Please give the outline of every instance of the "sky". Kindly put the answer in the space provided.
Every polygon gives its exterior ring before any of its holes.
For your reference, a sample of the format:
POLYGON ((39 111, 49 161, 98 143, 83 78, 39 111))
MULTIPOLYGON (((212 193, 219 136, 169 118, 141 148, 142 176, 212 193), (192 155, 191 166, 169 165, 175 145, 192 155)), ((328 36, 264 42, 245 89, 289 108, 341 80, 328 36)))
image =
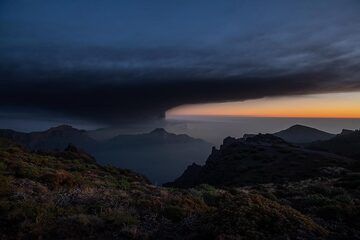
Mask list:
POLYGON ((327 94, 313 94, 302 96, 279 97, 267 98, 237 102, 220 103, 200 104, 187 105, 174 108, 167 111, 167 117, 172 118, 180 116, 195 116, 199 115, 206 116, 232 116, 255 117, 274 117, 297 118, 347 118, 351 119, 360 118, 360 93, 329 93, 327 94))
MULTIPOLYGON (((339 117, 359 115, 357 105, 346 99, 348 93, 359 99, 360 85, 360 2, 356 0, 299 0, 189 1, 106 0, 102 1, 68 0, 59 1, 47 0, 1 0, 0 5, 0 119, 66 119, 70 121, 86 121, 101 124, 118 124, 122 122, 162 118, 169 109, 191 104, 202 104, 197 114, 219 112, 230 115, 252 115, 267 114, 307 116, 309 110, 293 112, 284 101, 298 101, 301 106, 313 102, 305 95, 316 96, 332 93, 322 100, 329 102, 326 114, 339 117), (240 111, 238 106, 253 106, 262 111, 255 112, 248 110, 240 111), (278 108, 267 108, 268 103, 275 103, 278 108), (339 105, 343 97, 348 106, 339 105), (208 105, 208 103, 221 103, 226 105, 208 105), (334 106, 341 106, 342 112, 334 106)), ((316 100, 319 107, 321 100, 316 100)))

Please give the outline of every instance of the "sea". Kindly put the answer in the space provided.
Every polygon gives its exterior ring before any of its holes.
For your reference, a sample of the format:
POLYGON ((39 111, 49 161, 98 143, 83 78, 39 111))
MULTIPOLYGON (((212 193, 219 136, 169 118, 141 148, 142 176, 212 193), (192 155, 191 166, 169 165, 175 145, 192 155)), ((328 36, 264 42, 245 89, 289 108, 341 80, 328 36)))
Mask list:
POLYGON ((331 133, 338 134, 344 129, 349 129, 351 130, 360 129, 360 119, 338 118, 294 118, 258 117, 249 117, 227 116, 168 116, 166 120, 167 124, 164 128, 170 132, 179 133, 184 133, 197 138, 201 138, 216 145, 220 145, 225 137, 230 136, 239 138, 245 134, 274 133, 283 130, 297 124, 303 125, 331 133))

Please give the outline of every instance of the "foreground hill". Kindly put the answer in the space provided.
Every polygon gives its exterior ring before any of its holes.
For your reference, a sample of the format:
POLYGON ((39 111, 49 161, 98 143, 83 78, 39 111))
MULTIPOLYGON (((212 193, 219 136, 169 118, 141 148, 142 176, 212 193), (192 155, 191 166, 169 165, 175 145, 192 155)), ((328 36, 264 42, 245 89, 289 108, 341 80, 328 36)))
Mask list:
POLYGON ((293 143, 308 143, 321 140, 327 140, 332 138, 336 135, 334 134, 328 133, 317 129, 301 125, 295 125, 289 128, 273 134, 274 135, 283 139, 288 142, 293 143))
POLYGON ((182 176, 171 183, 166 184, 166 186, 184 187, 190 187, 205 183, 217 186, 240 186, 264 183, 282 183, 290 181, 297 181, 320 176, 327 174, 332 171, 344 171, 354 163, 354 160, 328 153, 309 150, 292 145, 277 137, 269 134, 261 134, 239 139, 229 137, 225 139, 219 150, 214 148, 203 167, 196 164, 189 166, 182 176))
POLYGON ((331 139, 324 141, 318 141, 310 144, 307 146, 311 149, 326 151, 335 153, 340 155, 345 156, 359 160, 360 160, 360 130, 353 131, 349 130, 343 130, 343 132, 335 137, 331 139))
POLYGON ((154 183, 162 183, 173 180, 177 176, 178 176, 185 170, 186 166, 194 162, 202 164, 208 155, 211 149, 211 145, 200 139, 196 139, 184 134, 176 134, 170 133, 161 128, 156 129, 148 133, 128 135, 120 135, 111 139, 103 141, 98 141, 90 137, 86 131, 77 129, 66 125, 61 125, 42 132, 23 133, 10 130, 0 130, 0 136, 11 140, 31 150, 41 150, 50 151, 56 149, 65 149, 70 144, 77 146, 95 156, 99 163, 106 165, 109 164, 134 170, 145 175, 154 183))
POLYGON ((330 231, 317 223, 311 218, 292 208, 253 191, 239 189, 223 190, 204 185, 188 190, 167 189, 150 185, 146 178, 127 170, 111 167, 99 166, 92 157, 71 145, 64 151, 46 152, 30 152, 6 140, 0 139, 0 239, 7 239, 320 239, 333 236, 330 231))

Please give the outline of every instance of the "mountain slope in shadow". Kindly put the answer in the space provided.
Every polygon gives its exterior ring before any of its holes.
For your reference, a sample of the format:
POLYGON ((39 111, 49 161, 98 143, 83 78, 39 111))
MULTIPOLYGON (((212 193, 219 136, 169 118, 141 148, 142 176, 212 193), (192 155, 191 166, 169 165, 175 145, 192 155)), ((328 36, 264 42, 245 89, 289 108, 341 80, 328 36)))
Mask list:
POLYGON ((173 182, 165 185, 175 187, 190 187, 205 183, 217 186, 239 186, 269 183, 284 183, 290 181, 297 181, 329 174, 347 171, 346 168, 350 168, 355 160, 329 153, 310 150, 292 145, 277 137, 270 134, 260 134, 258 135, 237 139, 229 137, 225 139, 219 150, 214 148, 205 165, 201 166, 194 164, 188 167, 186 171, 177 179, 173 182))
POLYGON ((319 141, 311 143, 307 146, 308 148, 316 150, 326 151, 334 153, 356 159, 356 160, 360 160, 360 130, 350 131, 352 130, 343 130, 341 134, 336 135, 334 138, 327 140, 323 141, 319 141))

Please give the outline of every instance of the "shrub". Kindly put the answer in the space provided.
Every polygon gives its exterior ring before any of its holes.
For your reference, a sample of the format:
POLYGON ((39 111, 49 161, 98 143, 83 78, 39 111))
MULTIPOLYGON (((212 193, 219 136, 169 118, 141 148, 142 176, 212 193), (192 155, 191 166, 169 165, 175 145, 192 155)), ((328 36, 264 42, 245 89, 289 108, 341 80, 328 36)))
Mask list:
POLYGON ((75 179, 73 175, 68 172, 64 170, 59 170, 54 173, 50 173, 44 174, 41 178, 42 181, 47 184, 50 188, 55 189, 59 187, 64 186, 71 187, 75 185, 75 179))
POLYGON ((345 194, 340 194, 342 195, 338 195, 334 197, 334 201, 335 200, 339 202, 347 204, 351 204, 353 200, 350 196, 351 195, 345 194))
POLYGON ((21 163, 16 165, 15 169, 15 173, 18 177, 31 179, 34 180, 38 179, 40 175, 40 168, 29 164, 24 162, 21 163))
POLYGON ((178 206, 172 205, 168 205, 170 206, 166 206, 163 211, 163 216, 168 219, 174 222, 179 222, 185 218, 186 214, 184 209, 178 206))
POLYGON ((320 194, 314 194, 307 196, 304 200, 305 204, 309 206, 323 206, 332 204, 333 202, 332 200, 320 194))
POLYGON ((74 183, 77 185, 84 185, 85 183, 84 177, 80 174, 80 173, 77 172, 73 173, 74 179, 74 183))
POLYGON ((128 226, 135 225, 139 222, 138 221, 137 217, 128 212, 121 209, 114 209, 116 210, 111 209, 107 209, 107 210, 102 212, 101 215, 102 218, 112 224, 119 226, 128 226))
POLYGON ((118 185, 121 189, 125 190, 128 190, 130 188, 130 184, 126 178, 122 178, 118 181, 118 185))
POLYGON ((326 205, 328 206, 319 207, 317 210, 317 215, 325 219, 329 219, 338 220, 342 218, 344 210, 341 205, 326 205))
POLYGON ((0 162, 0 173, 4 172, 6 169, 6 164, 4 162, 0 162))
POLYGON ((219 194, 217 189, 214 187, 210 185, 206 184, 202 184, 193 189, 190 190, 190 191, 192 195, 201 199, 208 205, 212 206, 217 205, 218 201, 219 194))
POLYGON ((200 192, 214 193, 218 190, 214 187, 210 185, 206 184, 202 184, 200 185, 195 189, 202 191, 200 192))
POLYGON ((3 196, 9 193, 11 188, 10 183, 10 178, 2 175, 0 175, 0 196, 3 196))
POLYGON ((331 192, 329 187, 321 184, 313 184, 308 187, 308 191, 309 191, 316 194, 320 194, 325 196, 329 196, 331 192))

